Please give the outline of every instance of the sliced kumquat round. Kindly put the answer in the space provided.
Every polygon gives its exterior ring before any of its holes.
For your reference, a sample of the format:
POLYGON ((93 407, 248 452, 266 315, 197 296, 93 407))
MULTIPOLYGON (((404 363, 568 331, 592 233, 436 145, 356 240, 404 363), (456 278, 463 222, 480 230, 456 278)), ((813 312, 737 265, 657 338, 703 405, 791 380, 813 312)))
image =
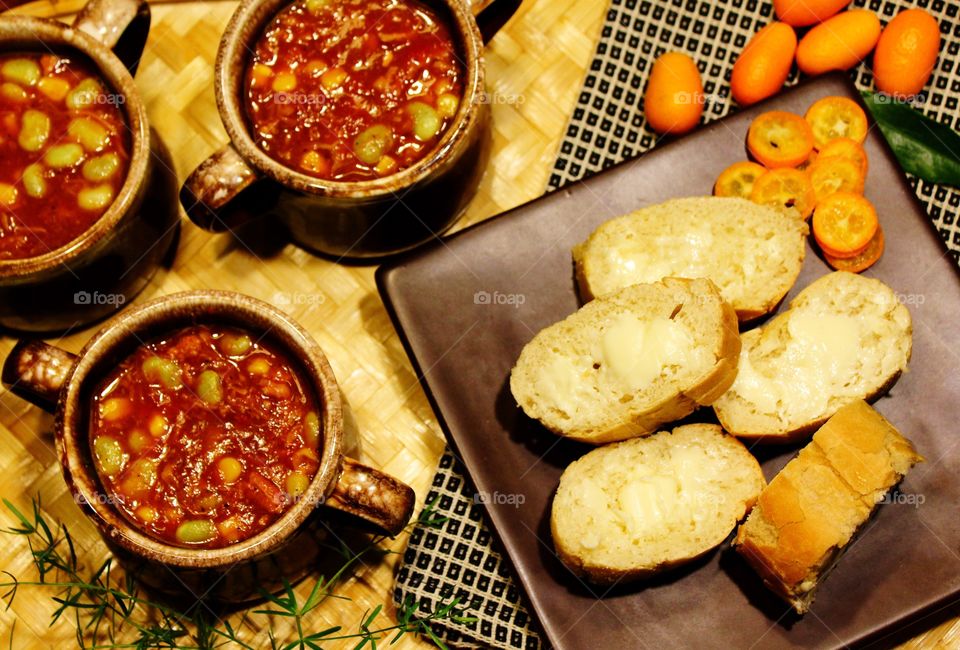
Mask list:
POLYGON ((805 220, 814 209, 815 201, 815 193, 807 173, 791 168, 782 168, 768 171, 755 181, 750 196, 750 200, 756 203, 784 209, 795 208, 805 220))
POLYGON ((806 170, 810 177, 818 204, 831 194, 840 191, 862 194, 864 187, 864 179, 857 164, 852 160, 836 157, 832 158, 819 158, 806 170))
POLYGON ((803 118, 795 114, 783 111, 768 111, 756 117, 750 125, 747 138, 747 146, 752 156, 761 164, 769 168, 794 167, 804 162, 813 150, 814 139, 810 124, 803 118))
POLYGON ((810 154, 805 161, 796 166, 796 169, 801 171, 806 170, 817 160, 818 156, 818 152, 814 149, 810 154))
POLYGON ((817 205, 813 217, 813 231, 815 239, 825 254, 835 258, 854 258, 865 250, 879 227, 878 217, 875 209, 871 202, 861 195, 847 192, 837 192, 828 196, 817 205))
POLYGON ((754 184, 757 178, 767 172, 766 168, 754 162, 748 161, 740 161, 729 166, 718 176, 714 188, 714 195, 720 197, 732 197, 749 198, 754 184))
POLYGON ((877 232, 863 251, 854 257, 848 258, 838 258, 824 253, 824 259, 830 266, 836 270, 857 273, 864 271, 878 261, 884 251, 885 245, 884 235, 882 227, 878 226, 877 232))
POLYGON ((850 160, 857 164, 863 177, 866 178, 869 165, 867 153, 861 144, 849 138, 836 138, 827 143, 819 152, 818 157, 822 159, 833 158, 840 158, 850 160))
POLYGON ((849 138, 860 144, 866 139, 868 127, 866 115, 862 108, 855 102, 849 98, 836 96, 829 96, 816 101, 808 110, 805 115, 806 121, 810 124, 814 140, 814 145, 819 151, 831 141, 838 138, 849 138))

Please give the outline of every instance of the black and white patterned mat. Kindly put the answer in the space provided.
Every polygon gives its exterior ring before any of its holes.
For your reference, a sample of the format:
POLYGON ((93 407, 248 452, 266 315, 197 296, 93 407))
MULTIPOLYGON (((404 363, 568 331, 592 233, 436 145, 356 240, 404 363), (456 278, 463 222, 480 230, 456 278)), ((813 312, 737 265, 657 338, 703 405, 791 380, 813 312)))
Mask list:
MULTIPOLYGON (((735 108, 729 97, 729 79, 734 61, 751 35, 774 18, 770 0, 612 0, 597 47, 548 184, 552 190, 651 149, 656 143, 656 135, 644 125, 642 96, 653 60, 665 51, 683 51, 698 62, 707 99, 703 122, 722 117, 735 108)), ((413 597, 430 610, 457 597, 479 621, 469 625, 452 625, 435 631, 452 646, 463 648, 498 648, 537 649, 541 644, 530 615, 512 578, 510 564, 487 527, 483 508, 461 464, 449 449, 444 454, 426 501, 434 501, 435 515, 450 517, 441 528, 415 528, 396 579, 394 599, 397 603, 413 597)), ((937 0, 856 0, 851 4, 873 10, 885 24, 902 9, 913 6, 925 8, 938 18, 943 41, 936 69, 922 96, 913 104, 935 119, 960 130, 960 56, 960 3, 937 0)), ((960 190, 909 179, 948 247, 951 257, 960 264, 960 190)), ((872 79, 868 65, 860 65, 852 74, 859 88, 872 89, 872 79)), ((787 84, 797 82, 794 74, 787 84)))

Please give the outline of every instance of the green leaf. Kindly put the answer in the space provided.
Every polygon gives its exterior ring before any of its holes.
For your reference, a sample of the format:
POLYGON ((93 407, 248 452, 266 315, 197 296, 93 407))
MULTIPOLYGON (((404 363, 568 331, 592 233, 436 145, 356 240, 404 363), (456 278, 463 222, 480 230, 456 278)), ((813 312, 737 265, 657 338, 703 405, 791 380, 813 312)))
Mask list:
POLYGON ((960 186, 960 135, 950 128, 931 119, 905 103, 895 101, 887 96, 865 91, 863 99, 905 171, 929 182, 960 186))

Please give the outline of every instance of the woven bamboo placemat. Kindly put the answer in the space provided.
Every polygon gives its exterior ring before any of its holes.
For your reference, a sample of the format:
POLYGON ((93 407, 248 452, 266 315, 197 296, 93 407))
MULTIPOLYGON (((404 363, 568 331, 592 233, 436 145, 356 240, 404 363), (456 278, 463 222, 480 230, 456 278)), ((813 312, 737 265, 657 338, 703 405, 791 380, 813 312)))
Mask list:
MULTIPOLYGON (((184 220, 175 269, 159 273, 137 301, 191 288, 232 289, 276 303, 279 295, 289 299, 283 307, 309 330, 326 351, 349 404, 352 430, 362 459, 406 481, 422 496, 426 493, 445 440, 375 290, 372 267, 336 265, 288 245, 258 258, 242 243, 225 236, 211 236, 184 220)), ((494 98, 494 155, 477 197, 458 227, 469 225, 542 194, 606 9, 599 0, 527 0, 518 13, 493 42, 487 53, 489 90, 494 98)), ((153 4, 153 26, 137 79, 152 123, 171 150, 180 179, 227 140, 216 111, 212 87, 212 69, 219 37, 236 3, 232 2, 153 4)), ((98 567, 108 555, 97 534, 73 502, 62 481, 52 446, 53 417, 4 392, 0 392, 0 494, 24 509, 39 494, 47 517, 69 524, 85 567, 98 567)), ((0 644, 7 644, 12 624, 17 621, 13 648, 48 648, 75 644, 75 630, 67 618, 49 627, 53 603, 47 590, 23 588, 11 609, 0 612, 0 644)), ((397 555, 388 555, 380 562, 363 566, 341 584, 337 592, 352 600, 332 600, 311 615, 311 625, 354 625, 377 604, 388 603, 397 555)), ((31 580, 31 559, 24 542, 3 536, 0 569, 31 580)), ((960 647, 960 624, 951 621, 915 639, 908 647, 960 647)), ((19 7, 14 12, 61 18, 76 11, 84 4, 75 0, 44 0, 19 7)), ((253 646, 267 645, 262 619, 255 616, 241 633, 253 646)), ((94 330, 90 328, 51 342, 76 352, 94 330)), ((5 357, 15 341, 0 335, 0 356, 5 357)), ((396 648, 422 647, 422 643, 407 637, 396 648)), ((275 624, 274 633, 283 640, 289 628, 275 624)), ((406 539, 400 537, 388 547, 401 550, 406 539)), ((10 525, 5 512, 0 515, 0 527, 10 525)))

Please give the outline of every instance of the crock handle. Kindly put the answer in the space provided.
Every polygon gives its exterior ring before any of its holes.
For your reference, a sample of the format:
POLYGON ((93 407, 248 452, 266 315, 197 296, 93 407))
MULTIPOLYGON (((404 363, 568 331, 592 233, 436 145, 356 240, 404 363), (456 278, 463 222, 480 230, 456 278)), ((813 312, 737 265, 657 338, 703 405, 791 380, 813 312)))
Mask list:
POLYGON ((242 192, 257 185, 263 179, 240 155, 233 146, 228 144, 201 163, 185 181, 180 191, 180 201, 189 218, 199 227, 212 232, 220 232, 240 226, 263 213, 269 205, 269 200, 265 200, 269 190, 258 193, 248 193, 242 201, 236 200, 242 192))
POLYGON ((74 19, 73 27, 88 34, 102 43, 113 51, 132 75, 134 75, 143 53, 150 27, 151 17, 150 9, 146 0, 90 0, 74 19))
POLYGON ((346 456, 343 460, 342 472, 332 494, 327 498, 325 505, 358 517, 392 536, 402 531, 411 517, 415 500, 415 493, 411 488, 397 479, 382 472, 366 466, 346 456))
POLYGON ((55 410, 59 395, 69 372, 76 360, 76 356, 60 348, 35 340, 20 340, 7 357, 2 370, 2 382, 12 392, 51 413, 55 410))
POLYGON ((484 43, 488 43, 515 13, 521 4, 522 0, 470 0, 471 9, 474 15, 483 38, 484 43))

